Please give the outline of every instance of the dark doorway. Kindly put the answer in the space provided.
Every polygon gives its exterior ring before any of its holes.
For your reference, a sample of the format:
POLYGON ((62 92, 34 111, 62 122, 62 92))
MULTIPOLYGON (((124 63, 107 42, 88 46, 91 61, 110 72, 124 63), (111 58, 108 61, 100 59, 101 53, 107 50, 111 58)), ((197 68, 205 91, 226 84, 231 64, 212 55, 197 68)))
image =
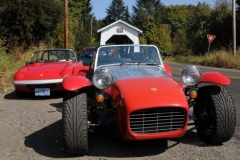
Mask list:
POLYGON ((106 44, 133 44, 133 42, 130 38, 125 35, 113 35, 107 42, 106 40, 106 44))

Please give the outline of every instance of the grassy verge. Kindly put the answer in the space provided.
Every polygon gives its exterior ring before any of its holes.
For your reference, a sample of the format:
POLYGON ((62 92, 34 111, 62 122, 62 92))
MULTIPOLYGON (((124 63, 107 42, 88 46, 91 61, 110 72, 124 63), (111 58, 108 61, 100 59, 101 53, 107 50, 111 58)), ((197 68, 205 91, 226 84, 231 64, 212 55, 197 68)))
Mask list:
POLYGON ((14 49, 13 53, 6 53, 5 50, 6 49, 0 48, 0 87, 0 91, 3 91, 11 89, 13 77, 15 72, 20 68, 26 64, 26 62, 30 60, 31 54, 39 48, 33 48, 25 52, 21 51, 21 49, 14 49))
POLYGON ((236 69, 240 70, 240 48, 237 52, 237 53, 236 57, 232 55, 232 53, 224 51, 216 51, 212 52, 206 56, 182 56, 168 57, 165 59, 164 59, 165 61, 174 62, 185 64, 192 64, 206 66, 221 68, 236 69))

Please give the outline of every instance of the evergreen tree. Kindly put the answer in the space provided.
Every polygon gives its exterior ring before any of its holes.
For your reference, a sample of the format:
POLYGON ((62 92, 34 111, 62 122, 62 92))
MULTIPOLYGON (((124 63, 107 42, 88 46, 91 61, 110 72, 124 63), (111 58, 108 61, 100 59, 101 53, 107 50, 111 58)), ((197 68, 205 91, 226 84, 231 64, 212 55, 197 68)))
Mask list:
POLYGON ((112 0, 111 4, 109 6, 106 10, 107 15, 104 19, 103 21, 105 25, 111 24, 112 23, 116 21, 121 19, 121 20, 125 21, 128 19, 126 19, 127 17, 126 8, 123 1, 121 0, 112 0))
POLYGON ((129 11, 128 6, 126 6, 125 16, 125 20, 127 23, 131 23, 131 17, 129 11))
POLYGON ((153 23, 152 27, 156 26, 160 26, 162 20, 161 16, 162 12, 162 10, 164 6, 162 5, 160 0, 137 0, 135 6, 133 6, 133 12, 131 16, 132 18, 132 23, 137 27, 141 29, 145 33, 154 28, 149 28, 149 25, 146 25, 146 23, 153 23))
POLYGON ((137 0, 135 6, 133 6, 132 21, 133 25, 134 25, 143 31, 143 35, 141 37, 140 41, 143 43, 152 43, 156 42, 153 37, 156 30, 156 27, 160 27, 161 21, 162 21, 161 14, 163 6, 160 1, 161 0, 137 0))

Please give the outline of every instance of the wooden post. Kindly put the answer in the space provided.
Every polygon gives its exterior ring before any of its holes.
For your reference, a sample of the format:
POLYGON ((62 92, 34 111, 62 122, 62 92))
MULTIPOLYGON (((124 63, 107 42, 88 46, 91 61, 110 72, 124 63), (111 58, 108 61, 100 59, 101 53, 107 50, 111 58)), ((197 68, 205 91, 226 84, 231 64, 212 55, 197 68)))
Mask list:
POLYGON ((64 45, 67 50, 68 46, 68 0, 65 0, 64 2, 65 10, 65 14, 64 29, 64 45))
POLYGON ((236 58, 236 0, 232 0, 232 9, 233 23, 233 54, 236 58))

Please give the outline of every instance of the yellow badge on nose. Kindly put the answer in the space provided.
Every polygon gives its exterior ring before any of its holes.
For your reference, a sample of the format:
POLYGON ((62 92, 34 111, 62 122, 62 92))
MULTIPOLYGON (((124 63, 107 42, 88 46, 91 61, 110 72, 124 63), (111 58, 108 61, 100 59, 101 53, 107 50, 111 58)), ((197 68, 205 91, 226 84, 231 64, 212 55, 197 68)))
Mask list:
POLYGON ((157 91, 157 88, 152 88, 149 90, 153 91, 157 91))

